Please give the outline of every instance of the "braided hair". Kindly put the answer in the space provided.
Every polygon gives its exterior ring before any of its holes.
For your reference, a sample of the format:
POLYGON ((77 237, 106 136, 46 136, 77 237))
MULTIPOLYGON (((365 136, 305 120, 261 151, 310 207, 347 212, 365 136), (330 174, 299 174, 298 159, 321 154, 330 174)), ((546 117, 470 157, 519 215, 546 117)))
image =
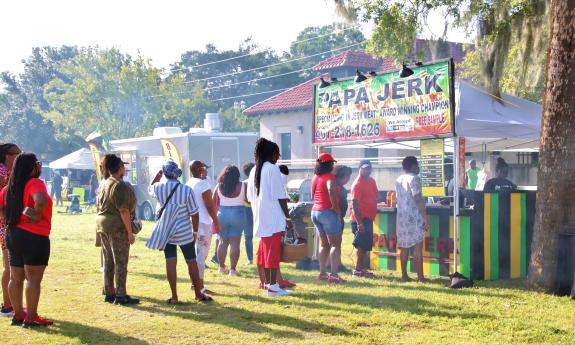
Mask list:
POLYGON ((36 157, 33 153, 22 153, 15 160, 13 168, 13 172, 11 175, 6 189, 4 214, 5 220, 8 230, 13 229, 19 221, 24 208, 24 204, 23 200, 24 196, 24 189, 27 182, 32 178, 36 168, 38 165, 38 161, 36 157))
POLYGON ((259 138, 256 143, 254 153, 256 166, 254 183, 255 183, 257 194, 258 196, 260 191, 261 173, 264 162, 272 162, 274 159, 274 155, 279 155, 279 146, 275 143, 264 138, 259 138))
POLYGON ((0 162, 1 164, 5 164, 6 162, 6 156, 17 147, 17 145, 12 143, 3 143, 5 144, 0 144, 0 162))

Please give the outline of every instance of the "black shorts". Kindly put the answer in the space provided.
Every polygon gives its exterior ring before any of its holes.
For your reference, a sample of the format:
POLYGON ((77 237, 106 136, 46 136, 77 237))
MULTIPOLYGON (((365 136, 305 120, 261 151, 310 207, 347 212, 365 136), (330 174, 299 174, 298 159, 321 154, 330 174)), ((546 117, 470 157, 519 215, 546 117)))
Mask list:
POLYGON ((50 255, 50 237, 34 234, 28 231, 17 228, 14 229, 7 232, 7 245, 9 253, 9 258, 10 266, 16 267, 33 266, 47 266, 50 255))
MULTIPOLYGON (((184 245, 179 245, 182 252, 186 261, 192 261, 196 259, 195 241, 184 245)), ((171 244, 167 244, 164 249, 165 259, 177 259, 177 245, 171 244)))
POLYGON ((371 251, 373 246, 373 222, 369 219, 365 218, 362 222, 364 226, 364 232, 360 233, 357 226, 357 222, 353 221, 351 223, 352 231, 354 235, 354 239, 352 243, 356 249, 360 249, 364 251, 371 251))

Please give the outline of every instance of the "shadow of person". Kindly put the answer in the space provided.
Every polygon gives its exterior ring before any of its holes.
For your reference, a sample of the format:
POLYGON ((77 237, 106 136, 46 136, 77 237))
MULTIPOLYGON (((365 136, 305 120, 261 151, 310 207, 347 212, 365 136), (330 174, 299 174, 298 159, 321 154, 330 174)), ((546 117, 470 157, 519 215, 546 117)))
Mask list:
POLYGON ((151 343, 146 341, 129 336, 119 335, 108 330, 74 322, 54 320, 54 325, 47 327, 37 327, 33 330, 43 333, 61 335, 71 339, 78 338, 82 344, 115 344, 146 345, 151 343))
POLYGON ((160 315, 168 316, 210 324, 218 324, 244 332, 268 334, 276 338, 304 339, 304 332, 316 332, 320 335, 322 334, 347 336, 355 334, 348 330, 313 320, 293 317, 277 313, 251 310, 214 303, 206 304, 194 303, 190 305, 169 305, 157 299, 149 298, 142 298, 143 304, 133 306, 134 309, 160 315))

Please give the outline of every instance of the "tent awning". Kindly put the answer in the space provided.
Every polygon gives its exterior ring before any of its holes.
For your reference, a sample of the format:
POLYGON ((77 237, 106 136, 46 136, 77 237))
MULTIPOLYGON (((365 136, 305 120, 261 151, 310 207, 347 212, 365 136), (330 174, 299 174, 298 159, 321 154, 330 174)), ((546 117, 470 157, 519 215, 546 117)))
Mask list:
POLYGON ((94 170, 94 165, 92 157, 90 150, 86 148, 82 148, 58 159, 49 163, 50 169, 69 169, 90 170, 94 170))

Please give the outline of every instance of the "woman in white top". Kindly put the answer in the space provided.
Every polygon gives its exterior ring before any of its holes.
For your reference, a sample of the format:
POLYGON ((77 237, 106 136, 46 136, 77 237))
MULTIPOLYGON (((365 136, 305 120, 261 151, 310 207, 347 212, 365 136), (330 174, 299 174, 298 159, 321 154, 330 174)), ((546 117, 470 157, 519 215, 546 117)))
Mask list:
POLYGON ((238 277, 239 273, 236 269, 240 254, 240 242, 245 224, 245 210, 244 206, 245 196, 245 184, 240 181, 240 173, 238 168, 232 165, 228 165, 223 169, 218 178, 218 183, 214 193, 214 197, 219 205, 217 216, 219 221, 219 234, 220 243, 217 249, 218 262, 220 267, 218 271, 223 274, 227 274, 238 277), (225 265, 226 255, 227 257, 228 246, 230 246, 230 270, 228 271, 225 265))

